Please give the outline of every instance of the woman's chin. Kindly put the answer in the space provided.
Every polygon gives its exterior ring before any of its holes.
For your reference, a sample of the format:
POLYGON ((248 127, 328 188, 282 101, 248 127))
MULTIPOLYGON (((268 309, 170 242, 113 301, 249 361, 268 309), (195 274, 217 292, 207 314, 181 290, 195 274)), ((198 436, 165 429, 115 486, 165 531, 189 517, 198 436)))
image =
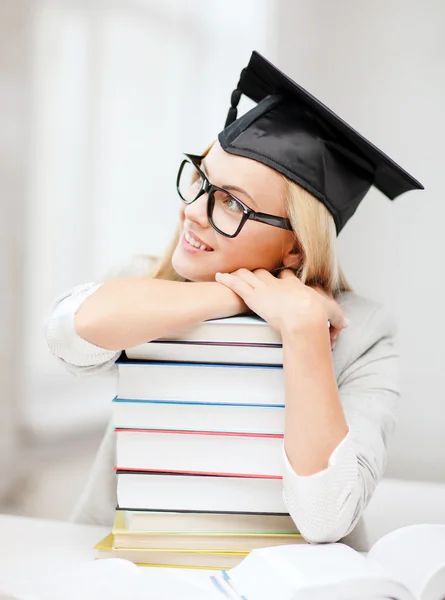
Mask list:
POLYGON ((172 257, 172 266, 178 275, 190 281, 214 281, 214 273, 204 272, 195 265, 191 259, 184 255, 184 251, 180 248, 177 247, 172 257))

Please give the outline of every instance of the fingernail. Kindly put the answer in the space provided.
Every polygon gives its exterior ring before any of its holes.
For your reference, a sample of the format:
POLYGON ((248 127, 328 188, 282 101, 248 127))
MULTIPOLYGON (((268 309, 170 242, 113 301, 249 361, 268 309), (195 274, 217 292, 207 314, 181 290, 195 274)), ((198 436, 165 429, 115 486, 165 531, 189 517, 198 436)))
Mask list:
POLYGON ((343 320, 342 324, 343 328, 347 328, 349 326, 350 322, 348 318, 344 317, 343 320))
POLYGON ((216 272, 215 275, 215 277, 221 276, 223 274, 219 272, 216 272))

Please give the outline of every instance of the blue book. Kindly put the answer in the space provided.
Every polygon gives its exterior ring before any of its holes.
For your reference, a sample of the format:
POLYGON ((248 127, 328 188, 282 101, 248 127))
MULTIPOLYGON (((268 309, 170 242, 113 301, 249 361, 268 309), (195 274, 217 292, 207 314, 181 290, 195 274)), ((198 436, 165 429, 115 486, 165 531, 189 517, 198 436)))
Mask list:
POLYGON ((116 428, 200 431, 278 434, 284 434, 284 405, 270 405, 222 403, 209 403, 192 401, 144 400, 126 399, 115 397, 112 404, 113 423, 116 428))
POLYGON ((134 361, 123 358, 118 361, 119 376, 117 396, 122 399, 145 400, 166 400, 184 402, 223 403, 257 405, 284 405, 285 401, 283 366, 198 363, 178 362, 134 361))

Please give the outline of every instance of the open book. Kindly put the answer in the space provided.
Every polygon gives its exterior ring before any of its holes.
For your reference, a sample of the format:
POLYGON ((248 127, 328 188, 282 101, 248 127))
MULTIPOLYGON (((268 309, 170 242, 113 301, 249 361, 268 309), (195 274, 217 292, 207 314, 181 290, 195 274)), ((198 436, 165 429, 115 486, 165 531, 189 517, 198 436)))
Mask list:
POLYGON ((116 559, 94 561, 72 566, 64 573, 44 573, 40 580, 16 581, 14 585, 3 586, 0 579, 0 598, 20 600, 121 600, 128 598, 140 600, 224 600, 239 598, 254 600, 442 600, 445 596, 445 525, 414 525, 397 530, 381 538, 366 556, 342 544, 279 546, 252 551, 243 562, 228 572, 231 583, 223 582, 219 589, 211 579, 223 579, 223 575, 215 571, 211 577, 204 571, 170 569, 140 568, 127 561, 116 559))
POLYGON ((277 546, 253 551, 240 564, 228 572, 238 596, 253 600, 365 600, 378 598, 400 600, 445 600, 445 525, 414 525, 399 529, 386 535, 377 541, 366 557, 343 544, 277 546))

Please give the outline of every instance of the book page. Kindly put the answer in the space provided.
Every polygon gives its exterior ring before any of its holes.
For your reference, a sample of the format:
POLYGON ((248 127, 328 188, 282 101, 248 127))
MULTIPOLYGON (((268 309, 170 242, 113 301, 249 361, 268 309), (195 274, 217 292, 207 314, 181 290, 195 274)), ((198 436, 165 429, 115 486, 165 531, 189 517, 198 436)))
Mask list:
POLYGON ((445 596, 445 525, 423 524, 403 527, 384 536, 376 542, 370 551, 368 557, 377 561, 390 571, 393 576, 402 582, 413 591, 415 597, 421 600, 443 600, 445 596))
POLYGON ((230 575, 238 589, 250 600, 327 600, 345 600, 377 596, 392 598, 399 600, 414 600, 414 597, 406 587, 394 579, 377 563, 368 559, 344 544, 323 544, 325 545, 284 546, 255 550, 239 565, 229 571, 230 575))
POLYGON ((214 587, 209 578, 209 571, 201 571, 185 574, 178 569, 145 568, 139 567, 126 560, 113 558, 93 561, 68 569, 64 572, 45 573, 39 580, 18 582, 15 586, 10 585, 6 590, 11 594, 4 596, 9 600, 54 600, 124 600, 128 599, 135 600, 186 600, 221 600, 221 595, 214 587))

